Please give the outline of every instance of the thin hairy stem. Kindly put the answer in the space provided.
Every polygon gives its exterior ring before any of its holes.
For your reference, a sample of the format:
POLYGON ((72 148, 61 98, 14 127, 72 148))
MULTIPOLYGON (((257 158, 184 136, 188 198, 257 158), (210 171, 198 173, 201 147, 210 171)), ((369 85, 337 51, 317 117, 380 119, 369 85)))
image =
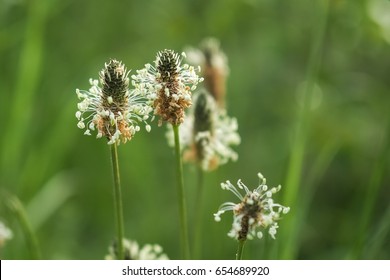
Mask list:
POLYGON ((203 210, 203 194, 204 176, 204 172, 201 167, 202 166, 198 166, 197 171, 197 179, 196 200, 195 209, 197 209, 195 215, 195 226, 194 230, 195 232, 193 248, 194 248, 194 257, 198 259, 201 259, 202 237, 202 222, 203 210))
POLYGON ((236 256, 236 260, 242 260, 243 249, 245 244, 246 240, 239 240, 238 248, 237 251, 236 256))
POLYGON ((112 167, 114 182, 114 202, 116 222, 117 232, 118 255, 118 259, 124 260, 124 250, 123 243, 124 231, 123 214, 122 199, 120 181, 120 175, 118 157, 117 148, 117 144, 115 143, 111 145, 111 153, 112 167))
POLYGON ((180 226, 180 233, 182 256, 185 259, 190 259, 189 238, 187 220, 186 206, 186 202, 184 192, 183 170, 182 163, 180 148, 179 131, 179 125, 173 125, 173 130, 175 143, 176 165, 177 173, 176 171, 177 177, 177 187, 179 204, 180 226))

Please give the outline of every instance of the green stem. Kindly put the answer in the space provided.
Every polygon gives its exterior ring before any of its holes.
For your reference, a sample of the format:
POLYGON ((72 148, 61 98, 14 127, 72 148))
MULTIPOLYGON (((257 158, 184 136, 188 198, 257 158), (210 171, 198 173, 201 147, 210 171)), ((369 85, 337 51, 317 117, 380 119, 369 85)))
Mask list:
POLYGON ((195 217, 195 225, 194 232, 195 230, 194 245, 193 243, 194 249, 194 257, 197 259, 201 259, 202 227, 203 205, 203 201, 202 196, 203 198, 204 172, 199 164, 197 170, 197 190, 196 199, 195 210, 196 208, 195 217))
POLYGON ((239 240, 238 248, 237 251, 236 256, 236 260, 242 260, 242 256, 243 250, 246 240, 239 240))
POLYGON ((16 215, 27 241, 28 246, 31 254, 32 259, 36 260, 41 259, 41 254, 39 246, 38 240, 32 227, 28 219, 27 214, 23 205, 17 197, 7 193, 5 193, 6 201, 8 205, 16 215))
POLYGON ((175 144, 176 163, 177 175, 177 187, 179 204, 180 226, 180 233, 182 253, 182 257, 185 259, 190 259, 189 240, 188 227, 187 223, 186 204, 184 193, 183 169, 180 149, 179 130, 179 125, 172 125, 173 129, 175 144))
POLYGON ((117 148, 117 144, 111 144, 111 156, 113 172, 114 182, 114 203, 116 220, 117 232, 118 255, 118 259, 124 260, 124 250, 123 246, 124 230, 122 202, 121 190, 120 181, 120 175, 118 157, 117 148))

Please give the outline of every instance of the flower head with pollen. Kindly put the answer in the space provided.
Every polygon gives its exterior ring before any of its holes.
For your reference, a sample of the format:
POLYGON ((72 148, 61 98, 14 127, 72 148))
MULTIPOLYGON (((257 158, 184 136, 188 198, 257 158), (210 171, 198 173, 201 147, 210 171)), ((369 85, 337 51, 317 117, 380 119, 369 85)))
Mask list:
POLYGON ((13 235, 12 231, 1 221, 0 222, 0 248, 3 247, 3 246, 7 240, 12 239, 13 235))
POLYGON ((157 53, 156 59, 154 65, 146 64, 144 69, 137 71, 137 74, 132 76, 134 86, 139 94, 148 98, 151 102, 156 115, 160 116, 159 125, 163 122, 168 122, 174 125, 179 125, 184 121, 185 109, 191 106, 191 91, 195 90, 197 86, 203 79, 198 76, 194 67, 187 64, 181 64, 183 56, 185 58, 185 52, 180 55, 171 50, 164 50, 157 53))
MULTIPOLYGON (((237 120, 228 116, 225 110, 218 108, 213 97, 205 90, 201 90, 196 93, 194 97, 194 104, 184 122, 180 127, 180 141, 184 150, 183 158, 184 160, 198 163, 204 171, 211 171, 231 160, 235 161, 238 157, 237 153, 233 150, 232 146, 239 145, 241 140, 237 131, 238 127, 237 120)), ((170 146, 174 146, 174 139, 170 130, 166 135, 170 146)))
POLYGON ((273 194, 277 193, 282 188, 280 186, 269 189, 266 184, 266 180, 260 172, 258 175, 260 182, 258 187, 251 192, 239 179, 237 183, 238 190, 229 180, 221 184, 222 189, 231 191, 241 200, 239 203, 227 202, 221 205, 218 211, 214 216, 217 222, 221 220, 220 215, 227 211, 232 210, 234 215, 232 229, 227 235, 240 241, 244 241, 247 239, 252 239, 256 236, 261 239, 263 235, 262 230, 268 228, 269 228, 268 233, 274 239, 277 232, 278 224, 277 222, 280 218, 280 214, 286 214, 289 212, 290 208, 274 202, 272 198, 273 194), (245 196, 242 196, 238 189, 245 191, 245 196))
POLYGON ((140 130, 139 123, 145 123, 147 132, 151 129, 147 122, 152 109, 147 100, 136 91, 128 91, 129 83, 128 72, 123 63, 116 60, 110 60, 101 71, 99 81, 90 79, 91 86, 89 90, 76 90, 77 96, 82 101, 78 103, 78 110, 75 115, 79 121, 77 126, 81 129, 86 129, 84 134, 91 135, 91 131, 97 130, 97 138, 106 137, 108 140, 108 144, 115 144, 125 143, 132 138, 135 133, 140 130))
POLYGON ((202 67, 202 74, 204 78, 204 85, 205 87, 215 99, 217 104, 221 108, 225 107, 226 83, 226 79, 229 73, 228 62, 227 57, 220 47, 220 42, 215 38, 205 38, 200 44, 199 48, 187 48, 187 62, 199 65, 202 67))
MULTIPOLYGON (((133 240, 123 239, 123 243, 125 252, 125 260, 167 260, 169 259, 165 253, 163 252, 163 248, 157 244, 146 244, 142 247, 139 246, 137 242, 133 240)), ((105 260, 113 260, 117 259, 117 244, 115 243, 109 247, 109 254, 105 256, 105 260)))

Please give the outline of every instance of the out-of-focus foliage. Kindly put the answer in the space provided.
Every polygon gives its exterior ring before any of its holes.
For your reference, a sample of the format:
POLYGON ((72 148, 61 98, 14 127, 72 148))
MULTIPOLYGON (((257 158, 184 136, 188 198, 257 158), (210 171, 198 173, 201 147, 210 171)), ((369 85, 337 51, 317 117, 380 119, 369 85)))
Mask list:
MULTIPOLYGON (((36 233, 44 259, 103 259, 115 235, 112 189, 112 178, 108 147, 105 140, 85 136, 76 126, 76 88, 87 89, 89 77, 96 78, 104 63, 111 58, 121 60, 134 71, 153 61, 158 50, 169 48, 179 51, 188 46, 197 46, 202 39, 209 36, 217 37, 229 60, 230 73, 227 83, 227 106, 229 115, 237 117, 242 144, 236 148, 240 159, 205 175, 203 238, 202 259, 233 259, 237 244, 226 235, 232 223, 227 216, 219 223, 215 223, 212 215, 223 201, 235 200, 233 195, 220 189, 220 182, 241 179, 254 188, 258 182, 255 174, 260 171, 267 177, 269 185, 284 184, 301 100, 300 90, 305 83, 309 56, 318 21, 318 15, 324 1, 226 0, 116 1, 0 0, 0 115, 2 131, 0 141, 0 189, 18 197, 24 205, 32 227, 36 233)), ((288 257, 300 259, 342 259, 346 258, 385 259, 390 258, 389 225, 390 178, 389 157, 390 101, 389 59, 390 55, 389 23, 386 19, 390 13, 390 2, 385 0, 346 1, 331 0, 328 7, 327 22, 309 117, 298 204, 291 208, 291 214, 299 207, 306 207, 298 225, 297 251, 288 257)), ((140 244, 159 243, 171 260, 179 257, 178 220, 173 150, 166 144, 165 127, 160 127, 154 122, 151 133, 138 133, 131 142, 119 147, 120 166, 123 191, 126 236, 140 244)), ((31 259, 21 227, 3 196, 0 205, 0 218, 13 232, 13 237, 0 248, 1 259, 31 259)), ((244 259, 279 258, 287 235, 291 228, 284 228, 282 219, 279 227, 283 233, 276 241, 265 239, 246 242, 244 259)), ((188 164, 184 167, 190 231, 194 231, 192 220, 199 207, 194 203, 196 195, 196 169, 188 164)))

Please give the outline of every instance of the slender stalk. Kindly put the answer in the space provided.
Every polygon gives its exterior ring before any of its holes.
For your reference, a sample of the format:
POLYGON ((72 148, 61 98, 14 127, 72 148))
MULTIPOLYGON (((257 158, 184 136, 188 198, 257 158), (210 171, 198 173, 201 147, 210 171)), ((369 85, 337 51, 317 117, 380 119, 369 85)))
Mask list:
POLYGON ((10 208, 15 214, 20 224, 28 245, 32 259, 36 260, 41 259, 41 254, 39 245, 38 240, 32 227, 28 219, 27 214, 23 205, 21 201, 17 197, 7 193, 4 193, 6 200, 6 202, 10 208))
POLYGON ((172 125, 173 129, 175 144, 176 163, 177 175, 177 187, 179 204, 180 226, 180 233, 182 256, 185 259, 190 259, 189 238, 187 221, 186 204, 184 193, 183 169, 180 149, 179 130, 179 125, 172 125))
POLYGON ((195 225, 194 232, 195 230, 194 242, 193 247, 194 245, 194 252, 193 254, 196 259, 201 259, 202 236, 202 232, 203 200, 203 194, 204 176, 204 172, 201 167, 202 166, 198 165, 197 172, 197 188, 196 201, 195 208, 197 209, 195 213, 195 225))
POLYGON ((236 260, 242 260, 242 256, 243 250, 246 240, 239 240, 238 248, 237 251, 236 256, 236 260))
POLYGON ((114 184, 114 202, 116 222, 117 232, 118 255, 118 259, 124 260, 124 252, 123 243, 124 231, 123 214, 122 199, 120 181, 120 175, 118 157, 117 148, 117 144, 111 144, 111 156, 113 172, 114 184))

